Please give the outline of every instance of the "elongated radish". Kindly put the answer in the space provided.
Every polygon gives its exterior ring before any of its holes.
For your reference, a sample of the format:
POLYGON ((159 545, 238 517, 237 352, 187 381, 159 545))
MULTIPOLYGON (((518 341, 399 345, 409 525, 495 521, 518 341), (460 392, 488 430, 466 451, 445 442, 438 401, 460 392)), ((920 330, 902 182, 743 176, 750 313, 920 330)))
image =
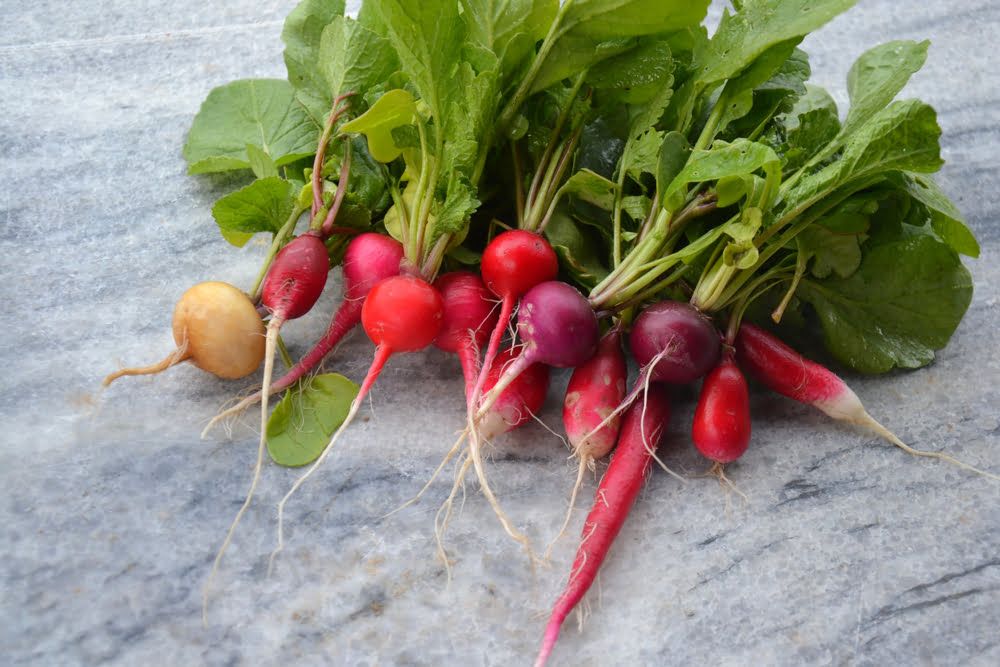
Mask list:
MULTIPOLYGON (((398 274, 403 254, 402 245, 390 237, 374 233, 363 233, 351 240, 346 249, 342 266, 344 297, 335 312, 325 333, 305 355, 281 377, 271 383, 270 390, 271 395, 284 390, 318 367, 323 360, 360 321, 364 299, 373 286, 385 278, 398 274)), ((261 392, 256 392, 213 418, 201 433, 203 438, 219 421, 241 412, 261 399, 261 392)))
POLYGON ((864 427, 912 455, 936 458, 998 481, 1000 477, 972 466, 943 453, 917 450, 907 445, 894 434, 870 416, 857 396, 842 379, 824 366, 803 357, 770 333, 745 321, 740 327, 735 343, 738 362, 764 385, 776 392, 799 402, 814 406, 833 418, 864 427))
POLYGON ((536 667, 544 667, 555 645, 563 622, 591 586, 615 539, 622 527, 649 473, 655 452, 669 419, 670 408, 666 389, 653 384, 642 401, 635 402, 625 415, 617 447, 597 489, 593 506, 583 526, 581 542, 573 563, 566 588, 555 604, 544 634, 542 646, 535 663, 536 667))
POLYGON ((609 454, 617 441, 620 427, 620 416, 611 417, 610 421, 606 421, 625 396, 628 367, 621 343, 621 330, 616 325, 603 336, 593 357, 575 369, 567 386, 563 407, 563 426, 574 454, 579 460, 577 477, 571 493, 566 517, 557 535, 553 540, 546 555, 550 553, 552 547, 565 532, 575 506, 576 497, 587 469, 594 470, 594 461, 609 454))
POLYGON ((520 355, 508 364, 497 382, 476 407, 474 419, 470 419, 469 432, 469 449, 480 486, 508 534, 523 545, 531 553, 526 537, 513 527, 489 486, 482 462, 479 428, 479 424, 505 389, 523 372, 533 365, 539 363, 559 367, 572 367, 582 364, 592 357, 596 349, 600 334, 596 317, 587 300, 573 286, 557 281, 547 281, 532 287, 522 298, 518 318, 518 334, 523 342, 520 355))
POLYGON ((390 356, 397 353, 418 351, 430 345, 440 333, 444 308, 441 296, 435 288, 420 278, 410 275, 397 275, 381 281, 369 293, 362 308, 362 323, 366 333, 376 346, 373 361, 343 422, 333 435, 321 454, 306 472, 298 478, 278 505, 278 545, 271 558, 271 564, 284 545, 283 525, 284 507, 298 489, 324 461, 340 436, 350 424, 390 356))
POLYGON ((329 266, 329 260, 326 248, 319 234, 314 232, 307 232, 290 242, 277 254, 262 284, 261 303, 271 315, 266 331, 263 376, 261 394, 261 415, 258 451, 251 484, 244 502, 234 519, 218 552, 203 590, 203 620, 207 621, 208 598, 212 581, 242 517, 251 503, 263 466, 268 417, 268 402, 277 334, 285 321, 300 317, 308 312, 319 298, 326 283, 329 266))
POLYGON ((265 327, 257 310, 246 294, 228 283, 211 281, 197 284, 187 290, 178 301, 173 312, 172 332, 177 349, 159 363, 144 367, 122 369, 108 375, 102 382, 106 386, 122 376, 155 374, 184 361, 190 361, 199 368, 225 379, 237 379, 253 373, 260 365, 265 353, 265 327))
MULTIPOLYGON (((481 418, 478 424, 480 437, 488 441, 512 430, 531 420, 541 409, 545 401, 549 384, 550 369, 547 364, 536 363, 528 367, 511 383, 502 392, 486 414, 481 418)), ((497 384, 507 365, 517 357, 516 349, 506 349, 499 353, 487 377, 484 388, 487 392, 497 384)))
POLYGON ((751 424, 749 404, 749 394, 746 379, 734 361, 731 352, 727 352, 719 363, 704 379, 692 426, 692 440, 701 454, 718 464, 726 464, 737 460, 747 449, 751 435, 751 424))
POLYGON ((438 349, 458 355, 462 367, 466 388, 466 400, 470 401, 479 373, 479 351, 496 324, 496 310, 489 291, 479 276, 472 272, 460 271, 439 276, 434 285, 441 295, 443 306, 442 329, 433 343, 438 349))

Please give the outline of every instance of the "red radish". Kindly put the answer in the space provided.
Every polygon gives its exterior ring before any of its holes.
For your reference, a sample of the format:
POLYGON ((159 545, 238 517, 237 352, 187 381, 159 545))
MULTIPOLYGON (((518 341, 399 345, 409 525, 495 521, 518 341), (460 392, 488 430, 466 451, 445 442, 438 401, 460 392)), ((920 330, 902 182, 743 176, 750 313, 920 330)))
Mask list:
POLYGON ((441 330, 434 342, 435 347, 459 356, 465 380, 467 402, 471 399, 479 372, 479 351, 496 323, 495 309, 489 292, 480 277, 473 272, 459 271, 439 276, 434 285, 442 296, 443 312, 441 330))
POLYGON ((736 340, 737 357, 741 365, 766 386, 776 392, 799 402, 814 406, 833 418, 855 424, 866 428, 912 455, 937 458, 995 480, 1000 480, 999 476, 981 470, 940 452, 931 452, 913 449, 869 415, 856 395, 841 378, 825 367, 803 357, 770 333, 745 321, 740 327, 736 340))
MULTIPOLYGON (((549 366, 537 363, 530 366, 515 379, 500 395, 490 409, 479 422, 479 436, 488 441, 508 432, 529 421, 541 410, 546 398, 549 382, 549 366)), ((487 392, 496 385, 507 365, 513 361, 517 354, 514 349, 507 349, 498 354, 485 382, 484 388, 487 392)))
POLYGON ((440 333, 444 308, 441 296, 435 288, 420 278, 410 275, 399 275, 385 279, 373 287, 365 300, 362 311, 362 323, 366 333, 376 346, 373 361, 344 420, 320 455, 308 470, 298 478, 278 505, 278 545, 271 557, 272 564, 276 555, 283 549, 283 517, 285 504, 297 490, 323 462, 344 430, 348 427, 390 356, 395 353, 418 351, 430 345, 440 333))
POLYGON ((746 450, 749 444, 751 433, 748 386, 745 378, 729 352, 724 355, 722 360, 704 379, 692 426, 692 440, 701 454, 718 464, 726 464, 737 460, 746 450))
POLYGON ((534 364, 539 363, 559 367, 573 367, 588 361, 595 353, 600 333, 596 317, 587 300, 573 286, 557 281, 547 281, 532 287, 522 298, 518 318, 518 332, 523 342, 521 354, 507 366, 495 385, 478 405, 469 429, 469 449, 481 488, 508 534, 531 551, 526 538, 511 525, 488 484, 483 466, 480 445, 479 422, 486 416, 496 400, 519 375, 534 364))
MULTIPOLYGON (((361 320, 362 305, 366 296, 373 286, 385 278, 398 274, 403 252, 401 244, 390 237, 375 233, 364 233, 351 240, 346 249, 342 266, 344 288, 344 297, 334 314, 326 332, 306 354, 287 372, 271 384, 270 393, 272 395, 286 389, 319 366, 322 361, 361 320)), ((240 412, 261 399, 261 392, 257 392, 213 418, 201 433, 203 438, 221 420, 240 412)))
POLYGON ((626 413, 616 449, 597 489, 593 506, 583 526, 581 542, 575 557, 566 588, 555 604, 545 632, 542 646, 535 663, 536 667, 544 666, 555 645, 563 622, 591 586, 614 541, 625 521, 649 473, 654 456, 669 418, 670 406, 665 388, 654 385, 646 393, 644 401, 636 402, 626 413))
POLYGON ((122 376, 159 373, 174 365, 188 360, 198 367, 219 377, 227 379, 237 379, 253 373, 259 366, 265 351, 264 337, 265 327, 254 305, 246 294, 228 283, 211 281, 194 285, 181 296, 174 309, 172 327, 176 350, 159 363, 144 367, 121 369, 108 375, 102 382, 105 387, 122 376))
POLYGON ((567 386, 563 408, 563 425, 574 454, 579 458, 578 474, 570 497, 568 510, 563 525, 550 546, 547 554, 565 531, 575 506, 576 497, 587 469, 594 470, 594 461, 609 454, 617 441, 620 425, 620 415, 609 418, 625 396, 628 367, 622 347, 620 328, 616 326, 607 332, 600 342, 596 353, 590 360, 575 369, 567 386))

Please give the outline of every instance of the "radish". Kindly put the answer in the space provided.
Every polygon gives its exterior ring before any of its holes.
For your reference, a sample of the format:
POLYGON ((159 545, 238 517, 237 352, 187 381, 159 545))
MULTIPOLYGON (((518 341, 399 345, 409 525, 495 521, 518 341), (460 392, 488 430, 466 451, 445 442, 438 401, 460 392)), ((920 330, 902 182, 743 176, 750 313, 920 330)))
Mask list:
POLYGON ((936 458, 998 481, 1000 477, 960 461, 946 454, 913 449, 868 414, 857 396, 842 379, 825 367, 803 357, 770 333, 745 321, 740 327, 736 340, 736 350, 739 363, 768 388, 793 400, 813 406, 835 419, 858 425, 868 429, 911 455, 936 458))
POLYGON ((628 367, 621 343, 621 329, 616 325, 604 335, 594 356, 588 361, 575 369, 567 386, 563 408, 563 425, 574 454, 579 460, 577 477, 571 493, 566 517, 556 537, 549 546, 546 557, 551 553, 552 547, 565 532, 575 506, 576 497, 587 469, 594 470, 594 461, 609 454, 617 441, 620 425, 620 416, 615 416, 605 422, 625 396, 628 367))
POLYGON ((480 443, 479 425, 506 388, 531 366, 538 363, 559 367, 575 367, 589 360, 595 352, 600 334, 597 319, 587 300, 573 286, 557 281, 547 281, 530 288, 522 298, 518 318, 518 331, 523 341, 521 353, 504 370, 497 382, 478 405, 469 429, 469 448, 480 486, 508 534, 531 552, 527 539, 512 526, 500 506, 488 484, 482 462, 480 443))
POLYGON ((460 271, 439 276, 434 285, 441 295, 443 306, 441 330, 434 342, 436 348, 458 355, 462 368, 466 386, 466 400, 470 401, 479 373, 479 350, 496 324, 495 310, 490 293, 479 276, 472 272, 460 271))
MULTIPOLYGON (((280 378, 271 383, 270 392, 271 396, 288 388, 317 367, 322 361, 361 320, 362 305, 366 296, 373 286, 385 278, 398 274, 403 252, 401 244, 390 237, 371 232, 361 234, 350 241, 346 249, 342 266, 344 297, 332 318, 326 332, 304 356, 280 378)), ((261 399, 261 392, 257 392, 213 418, 201 433, 203 438, 219 420, 241 412, 261 399)))
POLYGON ((655 452, 669 418, 670 408, 666 389, 655 385, 646 393, 644 401, 635 403, 625 415, 616 450, 596 492, 593 506, 583 526, 581 543, 576 554, 566 588, 555 604, 544 634, 543 643, 535 663, 536 667, 544 666, 553 649, 565 618, 579 602, 592 584, 613 542, 624 523, 649 473, 655 452))
POLYGON ((264 325, 253 303, 246 294, 227 282, 201 282, 187 290, 178 301, 173 312, 172 329, 177 349, 159 363, 144 367, 122 369, 108 375, 102 382, 106 387, 122 376, 155 374, 184 361, 190 361, 196 366, 221 378, 236 379, 251 374, 259 367, 265 352, 264 325))
POLYGON ((430 345, 437 337, 441 329, 444 308, 441 296, 435 288, 420 278, 410 275, 397 275, 385 279, 373 287, 364 302, 362 310, 362 323, 366 333, 376 346, 373 361, 344 420, 320 455, 307 471, 298 478, 278 505, 278 545, 271 557, 271 563, 284 546, 283 529, 284 507, 297 490, 323 462, 344 430, 348 427, 390 356, 395 353, 418 351, 430 345))
POLYGON ((751 426, 748 385, 745 377, 733 359, 732 348, 728 346, 719 364, 708 373, 703 382, 692 425, 692 439, 699 452, 714 463, 708 474, 716 476, 724 488, 739 491, 724 473, 724 465, 734 461, 744 454, 748 447, 751 435, 751 426))

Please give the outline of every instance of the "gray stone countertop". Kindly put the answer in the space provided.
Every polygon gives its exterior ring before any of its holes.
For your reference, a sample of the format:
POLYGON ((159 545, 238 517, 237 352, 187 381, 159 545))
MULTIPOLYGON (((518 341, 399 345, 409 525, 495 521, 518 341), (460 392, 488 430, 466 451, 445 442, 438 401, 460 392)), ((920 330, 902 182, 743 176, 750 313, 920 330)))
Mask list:
MULTIPOLYGON (((256 501, 243 522, 217 580, 207 628, 201 622, 201 589, 215 551, 246 491, 256 450, 253 415, 228 438, 198 439, 201 427, 224 402, 253 383, 216 381, 188 365, 97 392, 99 379, 121 362, 149 362, 169 351, 171 306, 186 286, 209 278, 249 286, 265 248, 257 242, 237 251, 220 239, 210 215, 211 202, 240 183, 236 178, 186 176, 180 149, 193 116, 210 88, 236 78, 284 75, 278 33, 292 2, 33 1, 0 6, 0 207, 0 300, 7 312, 0 405, 0 663, 16 665, 522 665, 532 661, 548 611, 566 576, 595 479, 587 480, 568 539, 559 542, 550 567, 532 574, 520 549, 504 535, 474 484, 447 537, 454 563, 450 585, 434 551, 433 516, 451 480, 438 480, 425 501, 389 518, 380 517, 412 496, 439 462, 463 416, 458 362, 436 351, 394 358, 364 412, 322 470, 289 506, 288 546, 270 579, 265 566, 274 543, 275 505, 298 473, 268 465, 256 501)), ((552 661, 556 665, 766 664, 997 665, 1000 657, 1000 486, 939 463, 913 459, 869 435, 779 397, 756 393, 752 449, 729 471, 749 501, 729 506, 715 481, 652 475, 589 598, 582 634, 569 620, 552 661)), ((832 89, 845 109, 844 78, 852 60, 869 46, 893 38, 932 39, 929 60, 904 93, 926 99, 939 111, 945 166, 939 177, 983 242, 981 259, 967 261, 975 280, 975 300, 951 343, 930 368, 885 377, 849 379, 872 413, 914 446, 947 451, 971 463, 1000 472, 1000 227, 1000 88, 996 64, 1000 6, 992 0, 916 4, 868 0, 805 41, 815 81, 832 89)), ((488 468, 502 502, 536 544, 544 544, 559 527, 574 472, 561 442, 537 423, 501 441, 488 468)), ((694 406, 690 396, 677 404, 664 452, 667 464, 693 475, 704 468, 685 435, 694 406)), ((319 336, 338 293, 336 284, 313 314, 287 329, 293 355, 319 336)), ((327 366, 360 380, 372 346, 356 333, 327 366)), ((558 429, 560 374, 540 420, 558 429)))

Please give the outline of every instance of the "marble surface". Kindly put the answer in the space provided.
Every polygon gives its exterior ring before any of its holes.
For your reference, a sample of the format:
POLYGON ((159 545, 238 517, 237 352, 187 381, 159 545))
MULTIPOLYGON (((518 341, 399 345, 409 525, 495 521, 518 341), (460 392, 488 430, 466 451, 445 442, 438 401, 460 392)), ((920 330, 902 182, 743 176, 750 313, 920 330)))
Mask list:
MULTIPOLYGON (((7 311, 0 404, 0 663, 25 665, 529 665, 548 611, 569 566, 574 539, 561 541, 550 568, 532 574, 518 548, 504 536, 473 484, 447 539, 455 560, 450 585, 434 553, 432 518, 448 483, 435 483, 427 500, 386 520, 379 517, 412 496, 437 464, 462 417, 457 362, 437 352, 394 358, 366 413, 322 470, 289 507, 289 544, 270 579, 265 566, 274 541, 275 505, 297 473, 271 466, 221 570, 206 629, 200 621, 200 593, 213 555, 248 486, 255 445, 252 417, 228 439, 198 440, 201 425, 229 398, 253 383, 220 383, 187 366, 97 392, 98 379, 122 361, 147 362, 169 350, 171 305, 185 287, 204 278, 250 284, 264 247, 233 250, 220 239, 209 214, 213 199, 239 184, 238 178, 186 176, 179 151, 194 113, 210 88, 239 77, 282 76, 280 23, 291 2, 38 1, 0 5, 0 299, 7 311)), ((763 664, 1000 665, 1000 486, 932 462, 913 460, 867 435, 782 399, 757 393, 753 448, 731 472, 750 502, 728 508, 715 482, 653 475, 594 589, 582 635, 568 622, 553 665, 763 664)), ((1000 7, 994 0, 964 0, 906 9, 892 0, 868 0, 806 41, 816 79, 845 101, 843 78, 855 55, 889 38, 932 39, 929 61, 905 91, 936 106, 944 132, 942 185, 956 200, 983 243, 982 259, 969 262, 977 292, 967 317, 934 366, 885 378, 851 378, 873 413, 915 446, 946 450, 968 461, 1000 472, 1000 359, 995 333, 1000 323, 1000 110, 1000 84, 994 59, 1000 7)), ((558 528, 573 473, 561 443, 537 423, 500 443, 489 469, 503 503, 536 543, 543 544, 558 528)), ((684 434, 693 406, 689 397, 679 401, 664 454, 669 465, 693 473, 702 469, 684 434)), ((299 353, 319 334, 338 290, 331 289, 318 309, 287 332, 290 345, 299 353)), ((360 379, 371 345, 356 334, 328 366, 360 379)), ((551 399, 540 419, 558 427, 558 401, 551 399)))

